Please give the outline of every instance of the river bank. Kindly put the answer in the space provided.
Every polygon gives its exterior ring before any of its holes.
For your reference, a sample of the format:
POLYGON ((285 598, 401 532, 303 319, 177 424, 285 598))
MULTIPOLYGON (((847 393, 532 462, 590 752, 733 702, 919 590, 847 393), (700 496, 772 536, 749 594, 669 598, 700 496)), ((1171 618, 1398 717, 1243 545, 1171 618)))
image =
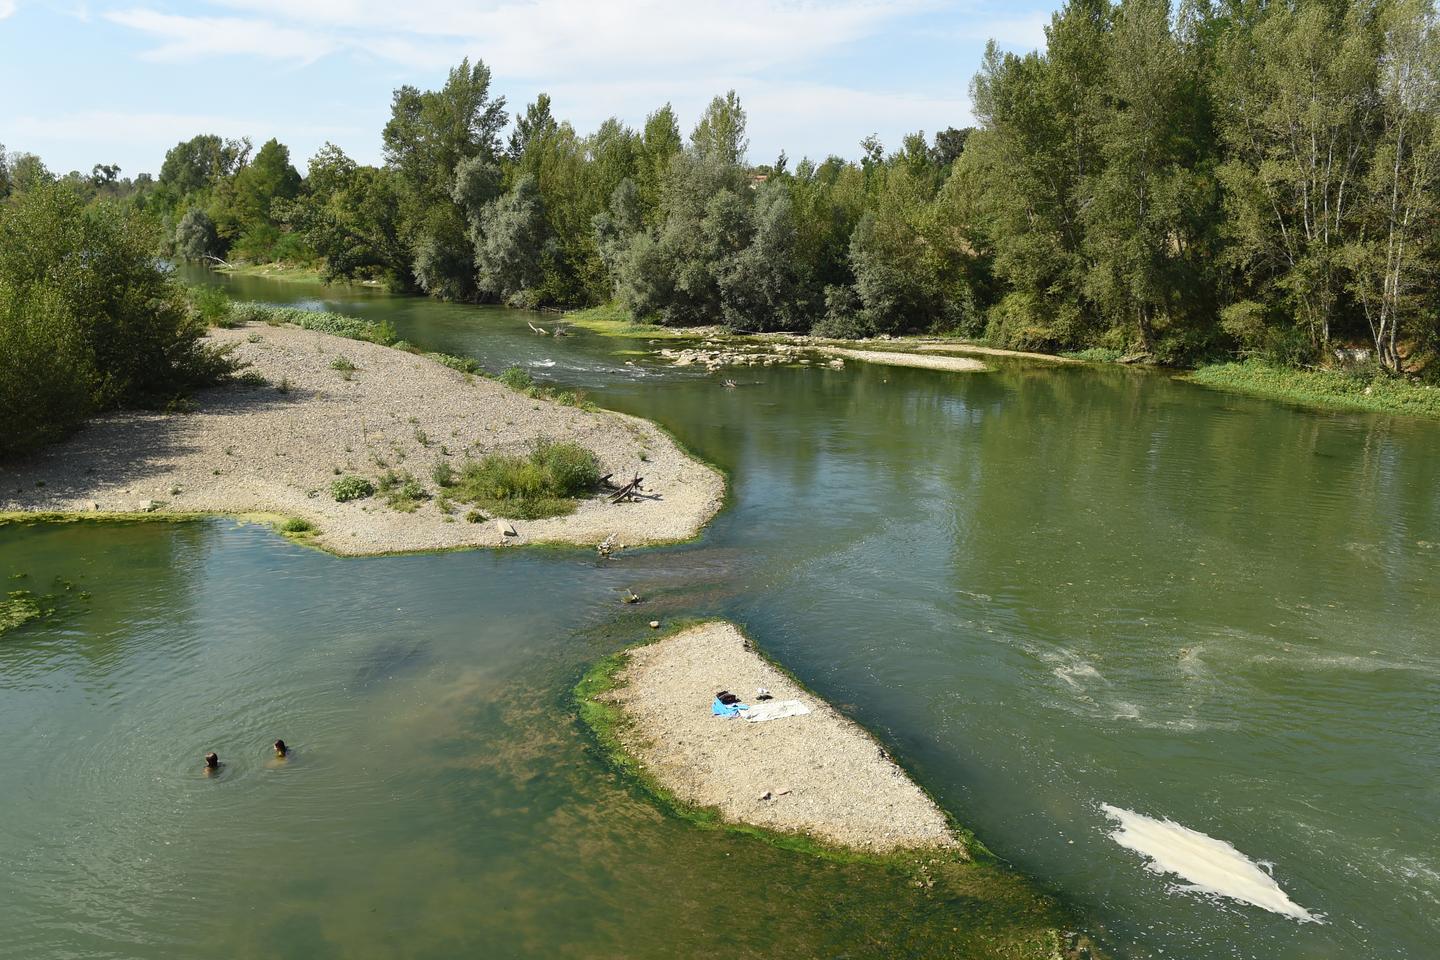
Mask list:
POLYGON ((1351 412, 1395 414, 1440 420, 1440 388, 1374 372, 1371 376, 1355 376, 1333 370, 1304 370, 1279 367, 1254 360, 1208 365, 1181 375, 1179 379, 1207 387, 1315 408, 1351 412))
POLYGON ((636 545, 693 538, 722 505, 724 483, 717 471, 693 459, 649 421, 533 397, 405 351, 294 327, 248 324, 209 334, 247 366, 239 382, 199 393, 189 413, 125 412, 97 418, 76 436, 0 472, 0 512, 18 515, 203 514, 260 514, 296 519, 286 530, 336 554, 360 555, 543 542, 636 545), (597 456, 602 472, 627 480, 637 473, 645 476, 643 499, 614 505, 601 495, 580 501, 571 515, 532 520, 479 513, 448 501, 432 475, 488 453, 521 454, 546 441, 574 441, 597 456), (355 477, 358 490, 396 486, 405 496, 337 498, 336 481, 355 477))

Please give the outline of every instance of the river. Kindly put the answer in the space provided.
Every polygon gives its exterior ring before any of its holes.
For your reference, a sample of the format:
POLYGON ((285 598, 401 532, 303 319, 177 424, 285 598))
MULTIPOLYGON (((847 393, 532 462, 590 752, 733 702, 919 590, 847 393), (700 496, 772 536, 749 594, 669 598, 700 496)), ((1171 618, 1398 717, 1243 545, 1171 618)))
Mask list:
POLYGON ((965 956, 1023 902, 977 903, 934 896, 883 870, 819 861, 668 817, 606 766, 575 721, 568 691, 586 665, 642 635, 637 617, 730 617, 802 680, 874 731, 940 802, 1007 861, 1063 900, 1116 958, 1425 958, 1440 938, 1440 423, 1309 411, 1184 385, 1159 372, 1000 361, 993 373, 963 374, 873 366, 740 368, 721 375, 654 364, 647 342, 585 333, 559 340, 531 334, 523 313, 252 278, 224 280, 236 295, 388 318, 408 341, 586 391, 598 404, 654 419, 731 476, 731 502, 697 543, 599 560, 591 550, 540 549, 338 560, 236 522, 11 527, 0 534, 0 575, 36 591, 60 578, 75 583, 58 615, 0 639, 0 958, 122 957, 683 956, 730 951, 796 956, 965 956), (1115 842, 1102 804, 1177 823, 1234 845, 1322 922, 1307 923, 1190 889, 1115 842), (278 736, 297 747, 291 762, 269 764, 263 747, 278 736), (199 777, 198 756, 213 748, 227 764, 217 779, 199 777), (617 601, 627 587, 647 597, 638 616, 617 601))

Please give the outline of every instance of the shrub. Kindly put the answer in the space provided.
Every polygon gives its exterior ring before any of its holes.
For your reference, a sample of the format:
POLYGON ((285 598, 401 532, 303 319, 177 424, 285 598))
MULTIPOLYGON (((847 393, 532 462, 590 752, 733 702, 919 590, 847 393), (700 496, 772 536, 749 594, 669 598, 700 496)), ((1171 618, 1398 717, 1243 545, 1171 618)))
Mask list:
POLYGON ((332 360, 330 365, 332 369, 346 373, 351 373, 359 369, 355 364, 342 355, 332 360))
POLYGON ((315 529, 313 524, 306 520, 299 518, 292 518, 287 520, 281 525, 280 529, 282 533, 291 534, 305 534, 313 532, 315 529))
POLYGON ((599 479, 599 464, 594 454, 572 442, 540 441, 527 456, 492 454, 477 460, 469 460, 461 465, 458 480, 452 489, 455 498, 484 507, 497 514, 522 519, 537 519, 564 514, 574 510, 574 499, 594 489, 599 479))
POLYGON ((201 321, 207 325, 223 328, 232 328, 240 324, 233 315, 233 304, 231 299, 223 289, 213 286, 191 286, 188 291, 190 301, 201 321))
POLYGON ((535 386, 533 378, 524 368, 517 366, 510 366, 499 376, 499 382, 512 389, 523 392, 528 392, 535 386))
POLYGON ((367 478, 351 475, 332 481, 331 490, 333 498, 338 502, 346 502, 370 497, 376 492, 375 487, 367 478))
POLYGON ((387 319, 383 319, 378 323, 370 325, 367 338, 376 344, 387 346, 396 344, 399 336, 393 325, 387 319))
POLYGON ((0 457, 22 452, 66 435, 92 413, 125 406, 161 408, 192 389, 219 381, 236 369, 228 351, 204 344, 205 329, 180 287, 153 256, 159 240, 148 220, 109 201, 86 205, 73 189, 62 183, 37 185, 0 208, 0 425, 0 457))
POLYGON ((428 353, 428 357, 446 366, 466 374, 476 375, 482 372, 480 364, 474 358, 456 356, 443 353, 428 353))
POLYGON ((432 469, 432 479, 437 486, 444 488, 454 485, 456 478, 456 472, 450 463, 442 460, 437 462, 432 469))

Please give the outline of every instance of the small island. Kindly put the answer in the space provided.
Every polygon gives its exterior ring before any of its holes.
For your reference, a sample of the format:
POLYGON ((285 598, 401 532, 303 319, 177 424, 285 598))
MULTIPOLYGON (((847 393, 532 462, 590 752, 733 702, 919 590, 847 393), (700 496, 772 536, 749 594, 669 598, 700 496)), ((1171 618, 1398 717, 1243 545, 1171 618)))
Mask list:
POLYGON ((209 332, 212 343, 231 347, 244 368, 236 381, 199 392, 186 412, 123 411, 100 416, 67 440, 44 449, 0 473, 0 511, 13 515, 261 515, 277 519, 283 529, 335 554, 360 555, 539 542, 628 545, 681 541, 694 537, 722 504, 725 482, 717 471, 685 454, 668 436, 648 421, 521 391, 404 350, 292 326, 250 323, 209 332), (472 509, 445 485, 485 455, 524 458, 546 443, 563 443, 593 454, 600 474, 611 474, 617 487, 643 476, 635 497, 616 503, 599 487, 547 516, 529 519, 525 510, 472 509))
POLYGON ((928 849, 969 860, 969 845, 936 804, 866 731, 764 658, 732 623, 711 621, 629 650, 597 667, 581 688, 582 710, 602 739, 637 763, 641 775, 682 804, 716 810, 725 822, 810 838, 822 844, 876 855, 928 849), (712 713, 712 704, 721 689, 732 691, 749 707, 758 707, 757 690, 768 690, 770 704, 798 701, 808 713, 760 722, 712 713))

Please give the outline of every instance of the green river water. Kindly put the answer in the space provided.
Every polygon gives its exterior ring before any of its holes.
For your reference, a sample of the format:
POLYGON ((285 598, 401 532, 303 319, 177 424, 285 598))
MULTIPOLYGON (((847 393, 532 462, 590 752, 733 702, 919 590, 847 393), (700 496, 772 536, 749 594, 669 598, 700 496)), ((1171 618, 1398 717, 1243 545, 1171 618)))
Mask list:
POLYGON ((539 549, 339 560, 234 521, 11 527, 0 531, 0 577, 39 592, 60 577, 75 583, 56 615, 0 639, 0 958, 357 957, 979 956, 1033 905, 1024 885, 997 879, 993 897, 917 887, 901 872, 816 859, 670 817, 607 766, 576 720, 568 691, 588 664, 647 633, 617 596, 631 586, 648 598, 638 617, 731 617, 800 678, 876 733, 948 810, 1123 958, 1429 958, 1440 949, 1440 423, 1309 411, 1208 391, 1154 372, 1007 362, 982 375, 878 367, 738 369, 716 376, 631 355, 649 344, 583 333, 558 341, 531 335, 520 313, 255 279, 233 279, 235 295, 388 317, 408 341, 586 390, 601 405, 652 418, 731 476, 732 500, 697 543, 598 560, 593 550, 539 549), (1176 822, 1233 844, 1323 922, 1310 924, 1190 890, 1114 842, 1101 803, 1176 822), (297 750, 284 766, 267 763, 265 745, 281 736, 297 750), (197 758, 213 748, 227 764, 218 779, 200 777, 197 758))

